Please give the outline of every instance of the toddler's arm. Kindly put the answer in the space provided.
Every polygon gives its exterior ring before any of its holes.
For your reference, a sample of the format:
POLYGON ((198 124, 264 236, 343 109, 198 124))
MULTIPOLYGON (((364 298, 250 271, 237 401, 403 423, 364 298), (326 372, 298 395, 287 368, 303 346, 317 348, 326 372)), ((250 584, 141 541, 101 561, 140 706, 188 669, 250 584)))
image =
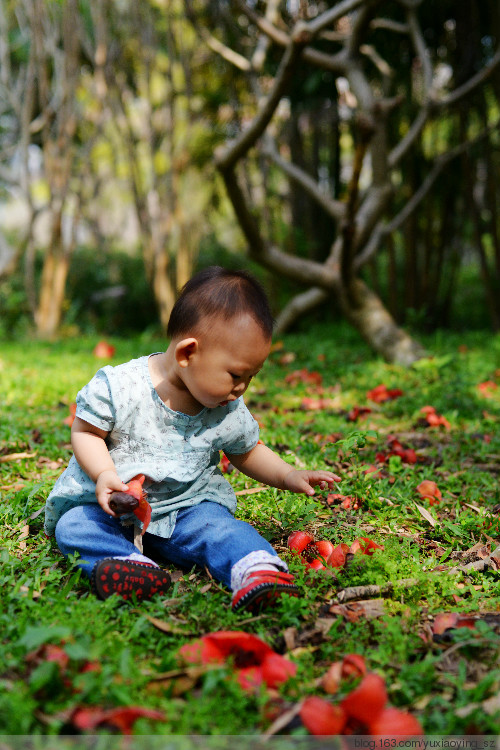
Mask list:
POLYGON ((109 496, 114 491, 125 491, 129 487, 121 481, 117 474, 116 469, 105 442, 108 433, 77 417, 72 424, 71 441, 75 457, 79 465, 96 484, 96 495, 99 505, 110 515, 116 517, 115 513, 109 508, 109 496))
POLYGON ((321 489, 331 488, 335 482, 340 481, 340 477, 328 471, 322 470, 311 471, 307 470, 296 470, 265 445, 259 443, 249 452, 239 455, 228 455, 230 462, 238 469, 248 476, 271 486, 296 492, 303 492, 310 496, 315 494, 314 486, 319 485, 321 489))

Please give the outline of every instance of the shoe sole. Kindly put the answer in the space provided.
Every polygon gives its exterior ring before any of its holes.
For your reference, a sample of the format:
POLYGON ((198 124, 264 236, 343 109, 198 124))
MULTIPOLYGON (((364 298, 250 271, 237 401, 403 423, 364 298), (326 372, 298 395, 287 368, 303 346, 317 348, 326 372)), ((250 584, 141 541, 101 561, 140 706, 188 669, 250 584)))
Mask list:
POLYGON ((171 584, 170 576, 162 570, 153 566, 134 562, 120 561, 110 558, 97 562, 93 569, 91 579, 91 587, 93 592, 98 598, 103 600, 115 594, 126 600, 135 597, 139 601, 149 599, 158 594, 164 594, 169 588, 171 584))

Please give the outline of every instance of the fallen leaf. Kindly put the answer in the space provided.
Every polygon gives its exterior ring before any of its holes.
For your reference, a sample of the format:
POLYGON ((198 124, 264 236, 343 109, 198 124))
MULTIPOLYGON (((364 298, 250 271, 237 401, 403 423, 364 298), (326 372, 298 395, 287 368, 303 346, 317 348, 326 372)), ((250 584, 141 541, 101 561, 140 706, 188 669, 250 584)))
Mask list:
POLYGON ((438 522, 436 520, 424 507, 419 505, 420 504, 415 503, 415 505, 418 510, 425 520, 426 520, 434 527, 436 526, 438 522))

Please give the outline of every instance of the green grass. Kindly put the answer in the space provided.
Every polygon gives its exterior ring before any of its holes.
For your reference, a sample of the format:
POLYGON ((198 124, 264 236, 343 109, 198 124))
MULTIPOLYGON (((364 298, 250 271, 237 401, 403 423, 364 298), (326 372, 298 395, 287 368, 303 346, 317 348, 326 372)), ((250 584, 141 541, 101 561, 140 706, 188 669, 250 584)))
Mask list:
MULTIPOLYGON (((42 507, 50 489, 71 456, 69 428, 64 422, 76 393, 101 365, 92 355, 95 338, 41 344, 34 341, 3 342, 0 357, 0 458, 19 452, 27 457, 0 462, 1 526, 0 559, 0 724, 3 734, 66 734, 75 706, 141 706, 165 712, 165 722, 140 719, 133 728, 136 734, 262 734, 271 723, 266 691, 251 696, 240 689, 229 666, 191 678, 160 676, 178 668, 177 654, 180 646, 201 635, 222 629, 251 631, 297 663, 298 674, 280 689, 282 712, 307 695, 325 695, 317 683, 330 664, 348 653, 363 653, 369 668, 385 678, 391 704, 415 714, 428 734, 497 734, 500 728, 499 713, 490 715, 483 703, 499 692, 500 627, 493 617, 471 629, 459 628, 440 641, 432 638, 432 622, 439 612, 500 613, 499 579, 495 571, 451 575, 434 567, 469 562, 475 553, 466 554, 475 544, 500 544, 498 475, 500 471, 500 388, 485 399, 476 385, 489 379, 500 383, 500 336, 438 334, 424 343, 435 356, 406 369, 376 359, 347 327, 286 337, 247 393, 247 404, 261 423, 261 438, 288 461, 313 468, 328 467, 342 476, 338 492, 361 499, 357 511, 326 504, 326 491, 311 499, 270 489, 240 497, 238 516, 253 523, 289 562, 304 593, 300 599, 283 599, 277 607, 257 615, 231 613, 229 593, 199 570, 179 571, 168 599, 133 605, 118 600, 96 601, 77 569, 62 558, 53 540, 44 537, 42 507), (372 557, 355 555, 351 565, 333 575, 311 574, 286 549, 287 536, 298 528, 338 544, 366 536, 385 546, 372 557), (394 583, 394 591, 382 598, 384 614, 348 618, 336 608, 338 591, 350 586, 394 583), (363 472, 386 447, 389 434, 418 451, 420 462, 410 466, 393 457, 378 479, 363 472), (323 393, 304 383, 285 384, 285 375, 302 368, 321 373, 323 393), (381 404, 368 402, 366 392, 381 383, 404 390, 401 398, 381 404), (421 407, 430 404, 451 422, 451 430, 429 427, 422 421, 421 407), (436 482, 444 496, 437 506, 421 499, 415 488, 425 478, 436 482), (65 669, 47 660, 44 644, 60 645, 69 658, 65 669), (300 406, 304 397, 331 399, 327 408, 309 411, 300 406), (353 406, 370 406, 372 411, 355 423, 346 418, 353 406), (430 512, 436 522, 434 527, 419 513, 416 502, 430 512), (169 633, 155 628, 149 617, 161 618, 169 633), (284 352, 296 354, 293 363, 280 364, 284 352), (397 583, 404 577, 417 579, 409 589, 397 583), (96 669, 81 672, 87 661, 96 669)), ((162 340, 145 337, 111 341, 117 348, 112 364, 164 348, 162 340)), ((235 471, 227 477, 237 491, 251 488, 256 484, 235 471)), ((306 731, 295 720, 283 732, 301 735, 306 731)))

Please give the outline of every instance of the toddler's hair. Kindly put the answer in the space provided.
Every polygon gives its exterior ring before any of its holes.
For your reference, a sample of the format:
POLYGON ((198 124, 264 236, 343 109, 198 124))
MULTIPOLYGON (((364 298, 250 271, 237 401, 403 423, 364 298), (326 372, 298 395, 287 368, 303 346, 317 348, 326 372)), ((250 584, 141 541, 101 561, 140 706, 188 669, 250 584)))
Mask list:
POLYGON ((248 272, 240 270, 231 270, 216 266, 211 266, 204 269, 191 278, 184 286, 172 310, 167 329, 167 334, 170 338, 194 332, 203 319, 219 317, 226 321, 243 314, 250 314, 260 327, 266 337, 271 338, 274 322, 267 297, 259 282, 248 272))

